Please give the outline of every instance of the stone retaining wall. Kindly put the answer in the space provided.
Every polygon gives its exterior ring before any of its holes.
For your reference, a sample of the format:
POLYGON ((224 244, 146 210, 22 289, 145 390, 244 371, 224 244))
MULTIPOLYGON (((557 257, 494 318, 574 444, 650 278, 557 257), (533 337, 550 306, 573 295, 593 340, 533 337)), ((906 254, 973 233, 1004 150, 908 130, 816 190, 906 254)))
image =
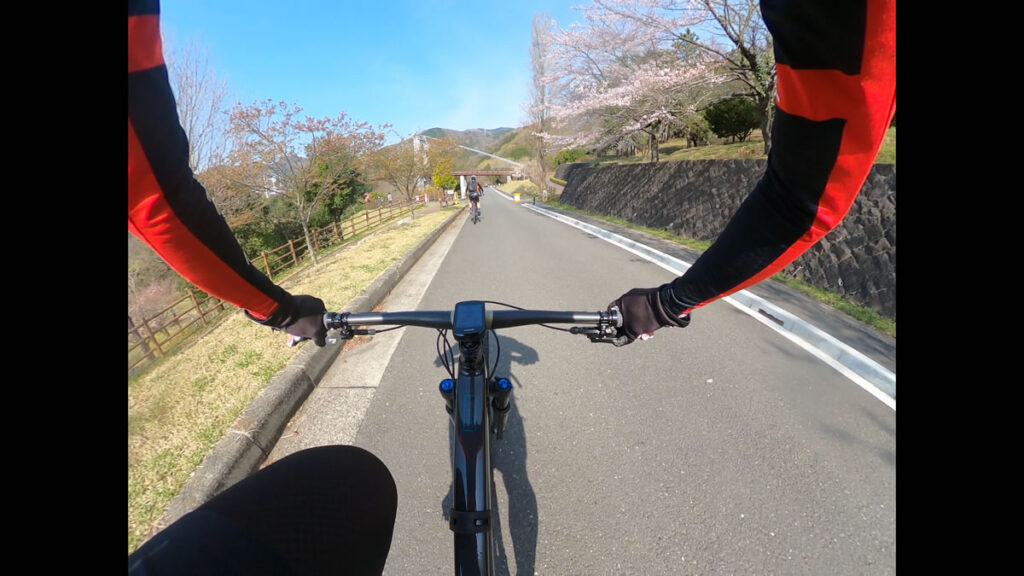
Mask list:
MULTIPOLYGON (((559 165, 555 177, 566 182, 560 201, 589 212, 621 218, 638 225, 669 230, 684 237, 706 240, 715 239, 765 170, 766 159, 667 162, 593 167, 585 163, 559 165)), ((848 214, 837 228, 784 269, 781 273, 843 296, 895 321, 896 195, 896 165, 875 164, 848 214)))

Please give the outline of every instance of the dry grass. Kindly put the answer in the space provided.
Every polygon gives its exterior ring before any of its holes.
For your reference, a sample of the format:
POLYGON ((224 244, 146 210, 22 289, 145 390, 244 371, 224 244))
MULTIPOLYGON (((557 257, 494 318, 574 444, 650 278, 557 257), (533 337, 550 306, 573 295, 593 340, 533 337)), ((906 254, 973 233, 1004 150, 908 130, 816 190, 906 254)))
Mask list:
MULTIPOLYGON (((285 346, 287 336, 251 322, 238 312, 183 351, 163 361, 151 371, 128 383, 128 547, 130 553, 148 537, 169 503, 206 455, 232 425, 247 405, 262 392, 268 382, 300 349, 285 346)), ((281 284, 293 294, 313 294, 323 299, 329 310, 340 310, 381 273, 441 224, 454 209, 442 209, 392 227, 324 257, 316 269, 307 269, 289 278, 281 284)))
POLYGON ((530 196, 538 194, 540 191, 537 185, 529 180, 519 180, 501 184, 500 189, 508 194, 513 195, 517 192, 524 196, 530 196))

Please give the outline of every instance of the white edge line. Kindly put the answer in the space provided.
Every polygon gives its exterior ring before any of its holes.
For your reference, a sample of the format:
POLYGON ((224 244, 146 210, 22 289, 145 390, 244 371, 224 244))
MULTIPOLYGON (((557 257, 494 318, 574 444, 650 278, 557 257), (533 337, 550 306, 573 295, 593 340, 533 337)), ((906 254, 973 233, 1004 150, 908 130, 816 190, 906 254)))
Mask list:
MULTIPOLYGON (((805 322, 800 321, 790 313, 745 290, 742 290, 722 299, 777 332, 823 361, 895 411, 896 407, 895 393, 896 385, 895 374, 851 347, 805 322), (841 362, 836 358, 844 358, 863 367, 865 371, 873 373, 885 390, 841 362), (795 333, 794 329, 822 341, 823 346, 815 346, 795 333), (774 321, 764 315, 762 311, 774 317, 774 321), (830 349, 832 353, 826 353, 823 348, 830 349), (776 321, 782 321, 781 326, 776 321)), ((529 204, 520 204, 529 209, 595 235, 600 238, 678 275, 690 267, 688 263, 608 231, 529 204)))

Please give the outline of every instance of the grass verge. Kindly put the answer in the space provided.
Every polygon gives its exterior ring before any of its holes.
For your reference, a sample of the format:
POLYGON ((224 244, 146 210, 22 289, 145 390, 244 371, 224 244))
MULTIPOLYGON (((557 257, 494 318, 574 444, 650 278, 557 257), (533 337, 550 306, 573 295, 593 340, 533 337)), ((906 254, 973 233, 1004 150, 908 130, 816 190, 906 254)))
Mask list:
MULTIPOLYGON (((248 404, 262 392, 269 381, 300 349, 286 347, 287 336, 258 325, 237 312, 176 355, 164 359, 153 369, 128 381, 128 546, 129 554, 148 538, 170 502, 205 457, 233 424, 248 404)), ((447 219, 457 207, 417 216, 415 220, 407 220, 322 257, 319 266, 297 272, 280 284, 294 294, 312 294, 322 298, 329 310, 340 310, 377 277, 447 219)))
MULTIPOLYGON (((697 160, 738 159, 747 159, 766 158, 763 140, 759 132, 755 132, 744 142, 724 142, 703 146, 689 147, 685 139, 671 139, 659 145, 659 162, 697 160)), ((889 127, 876 157, 875 163, 896 164, 896 127, 889 127)), ((584 156, 580 162, 594 162, 600 164, 633 164, 649 162, 651 156, 647 153, 628 156, 602 156, 598 157, 584 156)))

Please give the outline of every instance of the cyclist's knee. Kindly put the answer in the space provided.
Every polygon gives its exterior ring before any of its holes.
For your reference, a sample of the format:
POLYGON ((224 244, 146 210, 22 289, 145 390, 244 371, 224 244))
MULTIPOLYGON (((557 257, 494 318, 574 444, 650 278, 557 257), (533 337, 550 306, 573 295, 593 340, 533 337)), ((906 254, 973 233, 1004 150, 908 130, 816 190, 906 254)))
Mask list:
POLYGON ((393 515, 397 507, 397 490, 393 477, 386 466, 378 457, 364 449, 355 446, 332 445, 309 448, 293 453, 258 471, 245 481, 230 488, 207 503, 206 507, 228 509, 247 505, 246 501, 254 494, 273 494, 282 502, 290 500, 313 500, 334 501, 339 491, 357 493, 374 502, 374 506, 393 515))
POLYGON ((144 566, 146 562, 173 562, 184 568, 229 559, 212 543, 227 542, 247 546, 259 541, 256 552, 265 551, 266 558, 245 556, 245 560, 265 568, 271 562, 287 565, 293 574, 347 573, 352 574, 381 573, 389 551, 397 509, 397 488, 389 469, 377 456, 360 447, 335 445, 310 448, 296 452, 272 463, 230 487, 172 525, 128 561, 144 566), (172 559, 155 556, 165 547, 172 559))
POLYGON ((356 483, 374 486, 385 492, 397 494, 394 480, 387 466, 374 454, 360 447, 348 445, 333 445, 310 448, 294 454, 292 456, 302 455, 311 461, 307 464, 320 470, 328 484, 335 486, 340 482, 349 484, 356 483))

